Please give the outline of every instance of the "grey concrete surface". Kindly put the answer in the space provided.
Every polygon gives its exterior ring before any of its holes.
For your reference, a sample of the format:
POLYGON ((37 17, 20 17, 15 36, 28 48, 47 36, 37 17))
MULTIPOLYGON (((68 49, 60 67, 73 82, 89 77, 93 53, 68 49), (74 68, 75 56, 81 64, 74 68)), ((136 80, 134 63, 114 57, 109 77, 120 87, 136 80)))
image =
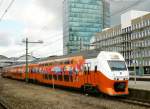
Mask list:
POLYGON ((150 81, 136 81, 136 84, 135 81, 129 81, 129 88, 133 89, 146 90, 150 91, 150 81))

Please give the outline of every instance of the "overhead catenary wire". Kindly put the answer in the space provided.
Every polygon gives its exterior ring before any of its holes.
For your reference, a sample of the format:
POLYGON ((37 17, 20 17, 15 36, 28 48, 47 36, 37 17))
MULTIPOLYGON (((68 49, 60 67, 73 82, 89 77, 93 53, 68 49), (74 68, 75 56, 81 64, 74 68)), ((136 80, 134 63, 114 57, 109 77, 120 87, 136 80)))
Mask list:
POLYGON ((7 8, 5 10, 3 14, 2 14, 0 18, 0 23, 4 17, 14 2, 16 0, 12 0, 9 4, 7 8))
POLYGON ((3 0, 0 1, 0 7, 3 3, 3 0))
MULTIPOLYGON (((42 47, 45 46, 49 46, 50 44, 50 43, 53 44, 54 44, 55 41, 58 41, 62 39, 64 37, 61 37, 51 42, 46 44, 43 44, 42 47)), ((38 33, 43 33, 41 32, 48 28, 48 25, 43 25, 38 33)), ((35 51, 33 50, 38 50, 40 48, 37 47, 33 49, 32 50, 31 52, 35 51)), ((63 35, 63 32, 60 32, 57 36, 62 35, 63 35)), ((51 37, 55 35, 52 35, 47 38, 43 40, 47 40, 51 37)), ((61 6, 62 4, 61 5, 57 5, 57 7, 61 6)), ((55 20, 57 20, 59 18, 57 17, 55 20)), ((54 36, 56 37, 56 35, 54 36)), ((45 42, 44 41, 44 43, 45 43, 45 42)))
POLYGON ((113 16, 123 12, 126 10, 127 10, 135 6, 141 4, 139 3, 143 3, 143 0, 139 0, 129 6, 118 11, 111 14, 110 16, 113 16))
MULTIPOLYGON (((8 7, 5 11, 4 13, 1 17, 0 22, 4 16, 8 11, 11 6, 15 0, 12 0, 8 7)), ((61 40, 62 38, 62 37, 60 38, 59 38, 51 42, 46 44, 47 45, 42 45, 45 46, 49 46, 53 44, 57 41, 61 40)), ((46 26, 45 26, 41 29, 43 30, 46 26)), ((2 1, 4 0, 0 0, 2 1)), ((114 12, 113 14, 115 14, 114 12)), ((130 7, 131 7, 131 6, 130 5, 130 7)), ((122 11, 121 10, 121 12, 122 12, 122 11)), ((119 11, 119 13, 120 13, 120 12, 119 11)), ((64 38, 65 37, 63 37, 63 38, 64 38)))
MULTIPOLYGON (((109 16, 113 16, 124 11, 129 9, 134 6, 139 4, 143 1, 139 0, 138 1, 123 9, 112 14, 109 16)), ((41 46, 45 47, 49 46, 53 45, 56 41, 62 40, 62 38, 68 38, 65 36, 62 37, 57 39, 41 46)), ((47 26, 43 26, 41 30, 42 33, 42 30, 47 26)), ((39 49, 38 47, 37 49, 39 49)), ((35 50, 35 49, 34 48, 34 50, 35 50)), ((57 49, 57 51, 58 51, 58 50, 57 49)))
MULTIPOLYGON (((129 9, 134 6, 139 4, 143 1, 139 0, 129 6, 121 10, 110 15, 111 16, 113 16, 124 11, 129 9)), ((60 39, 57 39, 47 44, 49 46, 53 44, 57 41, 61 40, 63 38, 58 38, 60 39)), ((65 36, 62 37, 65 38, 65 36)))
MULTIPOLYGON (((44 44, 40 46, 45 47, 55 44, 55 42, 60 40, 64 37, 60 36, 62 37, 56 39, 53 41, 51 41, 45 44, 44 44)), ((37 47, 33 49, 31 49, 32 52, 36 50, 39 50, 39 48, 37 47)), ((58 34, 58 35, 62 35, 60 34, 62 33, 58 34)), ((52 36, 51 35, 51 37, 52 37, 52 36)), ((45 42, 44 41, 44 43, 45 43, 45 42)))
MULTIPOLYGON (((57 53, 63 50, 63 48, 60 49, 58 49, 54 51, 47 52, 47 53, 47 56, 44 56, 44 57, 52 56, 57 55, 59 54, 57 53), (50 55, 48 55, 48 54, 52 54, 50 55), (58 54, 55 54, 56 53, 58 54)), ((38 57, 43 57, 43 56, 42 54, 40 55, 41 54, 37 54, 38 57)))

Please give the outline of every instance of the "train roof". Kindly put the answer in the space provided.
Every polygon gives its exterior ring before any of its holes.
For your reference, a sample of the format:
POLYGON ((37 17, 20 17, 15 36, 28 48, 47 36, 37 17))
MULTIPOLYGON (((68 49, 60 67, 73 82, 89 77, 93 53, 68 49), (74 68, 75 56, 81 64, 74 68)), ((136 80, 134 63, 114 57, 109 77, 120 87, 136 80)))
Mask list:
POLYGON ((62 56, 61 58, 71 57, 78 56, 83 56, 85 59, 96 58, 100 52, 99 50, 91 50, 87 51, 83 51, 78 53, 75 53, 67 55, 62 56))
POLYGON ((76 53, 74 53, 66 55, 58 56, 49 57, 36 61, 39 62, 48 60, 59 59, 65 58, 78 56, 82 56, 86 59, 96 58, 100 52, 100 50, 90 50, 88 51, 84 51, 76 53))
MULTIPOLYGON (((72 57, 78 56, 82 56, 86 59, 96 58, 100 52, 102 50, 96 49, 98 50, 92 50, 84 51, 76 53, 69 54, 67 55, 57 56, 53 56, 41 59, 30 62, 28 63, 30 64, 34 64, 44 61, 49 60, 60 59, 72 57)), ((14 65, 11 65, 4 68, 11 67, 18 67, 26 64, 24 63, 20 64, 16 65, 18 64, 14 65)))

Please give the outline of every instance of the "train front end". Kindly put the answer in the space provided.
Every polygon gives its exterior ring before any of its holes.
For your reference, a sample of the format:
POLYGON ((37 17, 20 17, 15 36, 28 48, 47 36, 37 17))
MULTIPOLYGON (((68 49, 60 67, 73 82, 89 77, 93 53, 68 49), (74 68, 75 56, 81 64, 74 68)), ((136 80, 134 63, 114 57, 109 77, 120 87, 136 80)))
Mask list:
POLYGON ((127 95, 128 93, 128 87, 129 73, 127 67, 127 66, 123 57, 120 53, 114 52, 100 52, 100 53, 97 58, 98 62, 97 63, 97 69, 99 73, 98 74, 99 79, 98 80, 98 87, 100 91, 106 94, 113 96, 127 95))

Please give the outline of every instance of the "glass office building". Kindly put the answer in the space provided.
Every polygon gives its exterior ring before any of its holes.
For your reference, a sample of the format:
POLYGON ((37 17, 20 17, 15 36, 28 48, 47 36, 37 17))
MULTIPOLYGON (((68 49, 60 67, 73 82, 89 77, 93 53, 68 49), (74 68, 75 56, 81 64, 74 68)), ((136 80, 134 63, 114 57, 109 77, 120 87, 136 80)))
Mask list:
POLYGON ((110 16, 109 3, 104 0, 64 0, 63 5, 63 42, 64 54, 67 54, 77 52, 88 49, 90 42, 91 37, 97 32, 103 31, 101 30, 110 26, 110 16))

